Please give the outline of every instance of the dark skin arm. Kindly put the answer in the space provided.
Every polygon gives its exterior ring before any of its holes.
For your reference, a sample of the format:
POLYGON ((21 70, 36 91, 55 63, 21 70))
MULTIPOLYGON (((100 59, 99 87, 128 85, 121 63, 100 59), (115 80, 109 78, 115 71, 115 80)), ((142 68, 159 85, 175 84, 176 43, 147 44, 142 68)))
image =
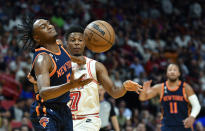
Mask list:
POLYGON ((144 91, 141 92, 139 96, 139 100, 141 101, 145 101, 154 98, 152 97, 160 96, 161 95, 161 91, 162 83, 161 84, 157 84, 152 87, 151 88, 151 84, 152 80, 148 80, 150 81, 147 81, 143 83, 143 87, 144 91))
POLYGON ((51 57, 47 54, 41 54, 43 55, 39 55, 35 62, 34 68, 36 75, 35 73, 37 80, 37 84, 40 96, 46 101, 47 100, 55 98, 60 96, 72 89, 77 87, 85 85, 91 82, 93 80, 91 79, 82 80, 82 78, 86 75, 82 75, 79 79, 74 80, 74 76, 73 75, 74 73, 71 74, 71 78, 69 83, 61 84, 63 85, 54 86, 50 86, 50 78, 49 73, 51 69, 52 71, 53 65, 53 64, 50 58, 48 57, 51 57))
POLYGON ((131 90, 129 87, 129 91, 136 91, 140 90, 141 86, 138 84, 131 81, 127 81, 122 84, 125 86, 119 87, 121 88, 115 86, 111 79, 110 78, 108 74, 107 70, 103 64, 99 62, 96 62, 96 72, 98 81, 108 93, 110 95, 114 98, 118 98, 124 96, 126 93, 127 92, 126 87, 128 86, 132 88, 131 90))
MULTIPOLYGON (((189 116, 183 121, 185 129, 186 128, 190 128, 194 123, 195 122, 195 118, 194 117, 190 115, 191 116, 189 116)), ((190 95, 191 96, 195 94, 195 93, 192 88, 189 84, 186 84, 185 87, 185 91, 187 99, 190 95)))

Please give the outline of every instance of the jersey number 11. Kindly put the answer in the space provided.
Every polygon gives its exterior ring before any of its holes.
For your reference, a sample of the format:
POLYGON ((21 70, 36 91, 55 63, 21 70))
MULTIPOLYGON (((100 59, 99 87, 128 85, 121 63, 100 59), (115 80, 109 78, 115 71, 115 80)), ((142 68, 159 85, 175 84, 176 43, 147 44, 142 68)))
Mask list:
POLYGON ((173 114, 177 114, 178 113, 177 106, 177 102, 171 102, 169 103, 170 107, 170 113, 173 114))

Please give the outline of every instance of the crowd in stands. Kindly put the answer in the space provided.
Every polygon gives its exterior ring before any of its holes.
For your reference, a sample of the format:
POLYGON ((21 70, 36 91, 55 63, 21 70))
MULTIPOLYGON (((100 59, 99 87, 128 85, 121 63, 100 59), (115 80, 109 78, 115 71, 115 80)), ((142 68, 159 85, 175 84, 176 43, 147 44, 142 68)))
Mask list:
MULTIPOLYGON (((204 118, 205 114, 205 37, 205 0, 126 0, 52 0, 20 0, 16 1, 10 0, 0 0, 0 105, 0 131, 32 131, 32 126, 29 117, 29 108, 34 99, 32 84, 25 78, 31 69, 32 63, 33 53, 23 49, 23 43, 20 39, 20 34, 17 27, 22 24, 25 16, 29 16, 39 18, 47 18, 55 27, 59 35, 59 39, 65 41, 64 36, 65 31, 72 25, 80 25, 84 28, 89 22, 100 19, 109 22, 114 28, 116 35, 116 41, 112 49, 104 53, 98 54, 86 50, 85 56, 90 57, 104 63, 108 70, 110 75, 116 86, 121 86, 124 80, 130 79, 142 84, 143 81, 152 79, 154 84, 162 82, 166 79, 166 66, 170 63, 174 62, 179 64, 181 69, 181 78, 190 84, 199 98, 202 109, 194 126, 197 131, 203 131, 205 128, 205 122, 204 118)), ((129 92, 122 98, 115 100, 107 95, 106 98, 114 104, 118 120, 122 131, 160 131, 160 105, 157 99, 144 102, 139 102, 137 93, 129 92)))

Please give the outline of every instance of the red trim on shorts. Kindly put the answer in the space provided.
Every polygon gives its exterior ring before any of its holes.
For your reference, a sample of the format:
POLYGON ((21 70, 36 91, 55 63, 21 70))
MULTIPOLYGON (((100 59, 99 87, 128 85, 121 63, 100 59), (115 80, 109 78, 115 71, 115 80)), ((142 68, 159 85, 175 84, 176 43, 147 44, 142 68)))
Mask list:
POLYGON ((75 120, 79 120, 87 118, 89 116, 91 116, 99 118, 99 113, 92 113, 94 114, 90 114, 80 115, 76 115, 72 114, 72 119, 75 120), (95 115, 97 116, 92 116, 95 115))

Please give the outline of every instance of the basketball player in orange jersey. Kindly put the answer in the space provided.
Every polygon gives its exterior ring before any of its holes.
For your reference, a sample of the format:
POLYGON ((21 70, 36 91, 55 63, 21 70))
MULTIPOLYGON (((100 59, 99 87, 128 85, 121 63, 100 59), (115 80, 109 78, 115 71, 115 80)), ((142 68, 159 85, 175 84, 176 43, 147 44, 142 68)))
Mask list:
POLYGON ((157 84, 150 88, 151 82, 152 81, 148 81, 143 84, 143 89, 145 90, 140 93, 139 98, 141 101, 145 101, 150 99, 156 96, 160 96, 160 100, 162 107, 162 113, 163 117, 161 123, 162 121, 162 125, 161 130, 164 131, 191 131, 192 126, 196 118, 200 111, 201 107, 199 103, 198 99, 190 85, 185 82, 179 80, 180 73, 179 66, 175 64, 170 64, 167 69, 167 79, 168 80, 163 83, 157 84), (189 110, 189 106, 191 106, 191 113, 189 110))
POLYGON ((42 19, 38 19, 34 20, 26 20, 24 24, 20 29, 21 33, 23 34, 22 39, 25 43, 25 45, 30 46, 34 44, 35 47, 39 46, 35 50, 32 69, 31 74, 37 82, 38 87, 35 86, 36 101, 31 105, 31 118, 32 124, 36 131, 73 131, 72 115, 70 110, 67 105, 67 103, 70 99, 70 90, 77 87, 85 85, 91 82, 93 80, 89 78, 83 80, 84 75, 80 76, 76 81, 73 77, 74 75, 72 72, 71 61, 71 57, 63 47, 56 42, 57 37, 57 33, 53 25, 50 24, 48 20, 42 19))
MULTIPOLYGON (((123 86, 119 88, 114 85, 109 76, 107 70, 103 64, 99 62, 89 58, 85 57, 86 61, 86 64, 81 66, 73 62, 72 63, 72 67, 75 72, 75 78, 77 78, 82 74, 87 74, 87 78, 92 78, 93 80, 92 82, 87 85, 74 89, 71 90, 71 92, 70 96, 72 101, 71 102, 67 104, 70 106, 73 118, 74 130, 75 131, 99 131, 101 125, 101 121, 99 117, 99 111, 100 107, 99 100, 99 92, 98 94, 99 83, 108 93, 108 94, 115 98, 118 98, 124 96, 128 89, 130 91, 138 90, 137 91, 142 90, 140 85, 134 82, 129 80, 123 83, 123 86)), ((74 56, 83 56, 85 45, 83 38, 83 32, 84 30, 80 27, 75 26, 77 27, 71 27, 67 32, 65 36, 65 37, 70 54, 74 56)))

